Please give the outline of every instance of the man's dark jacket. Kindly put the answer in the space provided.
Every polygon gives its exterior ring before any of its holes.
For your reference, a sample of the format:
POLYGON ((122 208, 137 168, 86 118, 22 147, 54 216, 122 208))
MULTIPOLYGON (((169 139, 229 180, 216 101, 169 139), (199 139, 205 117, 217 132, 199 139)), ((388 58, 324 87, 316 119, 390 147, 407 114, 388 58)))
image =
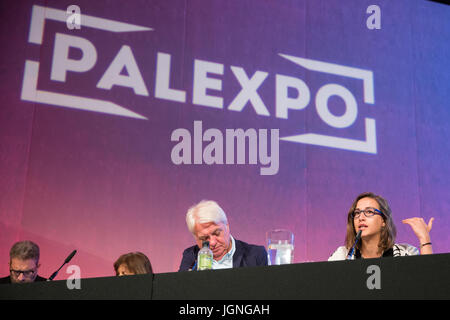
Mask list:
MULTIPOLYGON (((235 251, 233 257, 233 268, 244 267, 260 266, 264 266, 268 265, 267 254, 266 249, 262 246, 252 245, 239 240, 235 239, 235 251)), ((187 271, 193 268, 196 263, 199 247, 195 245, 184 250, 182 260, 178 271, 187 271)))

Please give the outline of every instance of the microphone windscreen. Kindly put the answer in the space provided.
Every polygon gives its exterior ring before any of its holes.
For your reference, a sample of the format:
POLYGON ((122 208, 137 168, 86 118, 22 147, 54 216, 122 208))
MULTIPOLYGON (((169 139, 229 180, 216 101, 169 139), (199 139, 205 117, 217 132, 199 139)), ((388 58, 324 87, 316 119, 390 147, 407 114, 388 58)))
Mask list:
POLYGON ((77 252, 77 250, 75 250, 66 258, 65 263, 68 263, 73 257, 77 252))

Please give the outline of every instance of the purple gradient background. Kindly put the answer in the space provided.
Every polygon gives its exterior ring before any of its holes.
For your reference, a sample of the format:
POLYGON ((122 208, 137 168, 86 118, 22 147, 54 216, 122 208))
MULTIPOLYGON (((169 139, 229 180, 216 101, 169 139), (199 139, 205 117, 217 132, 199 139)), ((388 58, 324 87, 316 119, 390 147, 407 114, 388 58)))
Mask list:
MULTIPOLYGON (((406 242, 418 246, 418 242, 410 227, 402 224, 402 219, 415 216, 436 219, 431 234, 435 253, 449 252, 450 200, 449 136, 450 104, 450 7, 426 1, 378 1, 381 11, 381 30, 367 30, 366 25, 368 1, 260 1, 128 1, 126 5, 107 1, 20 1, 1 4, 0 141, 0 276, 8 273, 9 249, 16 240, 31 239, 41 246, 41 275, 48 277, 74 248, 79 251, 71 263, 81 266, 82 277, 111 276, 117 256, 130 251, 141 251, 149 256, 155 272, 177 271, 183 249, 194 243, 185 225, 185 212, 193 204, 203 199, 215 199, 228 215, 232 234, 237 238, 252 243, 265 245, 265 232, 273 228, 288 228, 295 233, 295 262, 325 260, 344 241, 347 212, 354 198, 363 191, 374 191, 390 201, 398 231, 397 242, 406 242), (280 141, 280 170, 276 176, 259 176, 259 166, 243 165, 173 165, 170 156, 174 142, 169 141, 172 131, 178 128, 193 130, 193 120, 203 120, 203 128, 279 128, 281 136, 310 132, 364 139, 364 116, 377 120, 377 155, 280 141), (40 62, 38 89, 109 100, 147 117, 148 121, 27 102, 20 99, 24 66, 26 59, 40 62), (72 31, 63 23, 46 20, 42 46, 27 43, 33 3, 64 10, 71 4, 78 4, 84 14, 155 28, 153 32, 112 33, 89 28, 72 31), (55 32, 83 37, 94 43, 98 54, 97 64, 91 71, 84 73, 69 72, 65 83, 50 81, 55 32), (358 120, 346 130, 331 128, 321 121, 314 108, 314 97, 319 87, 330 82, 342 84, 351 90, 358 102, 358 120), (97 89, 96 84, 123 44, 131 46, 149 93, 148 97, 138 96, 129 88, 115 86, 110 90, 97 89), (307 71, 279 57, 280 53, 372 70, 374 74, 375 105, 363 104, 361 82, 307 71), (224 109, 220 110, 192 104, 193 68, 195 58, 224 64, 223 92, 208 92, 224 99, 224 109), (311 102, 303 111, 291 111, 288 120, 275 118, 275 74, 297 77, 307 82, 311 92, 311 102), (241 113, 225 109, 241 89, 229 66, 242 66, 249 76, 259 70, 270 73, 258 91, 272 116, 258 116, 249 103, 241 113), (171 87, 186 91, 186 104, 154 98, 157 51, 171 54, 171 87)), ((338 114, 344 110, 338 100, 330 100, 330 109, 338 114)), ((58 279, 69 277, 61 270, 58 279)))

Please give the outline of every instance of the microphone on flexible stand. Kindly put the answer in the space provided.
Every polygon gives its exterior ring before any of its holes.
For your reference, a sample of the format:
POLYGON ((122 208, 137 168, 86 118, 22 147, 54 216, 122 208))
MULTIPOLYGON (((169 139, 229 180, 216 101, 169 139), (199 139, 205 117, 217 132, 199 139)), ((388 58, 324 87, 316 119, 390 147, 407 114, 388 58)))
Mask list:
POLYGON ((357 244, 361 237, 362 230, 359 230, 356 236, 355 241, 353 245, 348 254, 347 259, 347 260, 351 260, 352 257, 354 253, 354 250, 357 244))
POLYGON ((59 269, 52 274, 47 281, 52 281, 54 279, 61 268, 70 261, 77 252, 77 250, 74 250, 65 260, 64 262, 59 269))

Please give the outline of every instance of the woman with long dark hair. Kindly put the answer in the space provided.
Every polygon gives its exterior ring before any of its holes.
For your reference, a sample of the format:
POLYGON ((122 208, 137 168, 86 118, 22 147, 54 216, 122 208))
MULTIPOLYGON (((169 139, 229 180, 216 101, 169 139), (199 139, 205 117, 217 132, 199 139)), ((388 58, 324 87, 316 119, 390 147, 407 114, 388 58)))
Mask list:
MULTIPOLYGON (((345 246, 339 247, 331 256, 328 260, 331 261, 347 259, 349 253, 355 242, 357 233, 361 230, 361 238, 356 245, 351 259, 366 258, 374 258, 390 256, 398 256, 419 255, 419 249, 408 244, 398 244, 395 242, 396 234, 396 229, 392 217, 392 213, 388 203, 385 199, 380 196, 370 192, 366 192, 359 195, 354 201, 347 215, 347 230, 345 242, 345 246)), ((411 218, 401 221, 406 224, 409 224, 417 237, 420 244, 420 254, 432 254, 432 246, 429 233, 431 229, 434 218, 431 218, 427 225, 422 218, 411 218)))

